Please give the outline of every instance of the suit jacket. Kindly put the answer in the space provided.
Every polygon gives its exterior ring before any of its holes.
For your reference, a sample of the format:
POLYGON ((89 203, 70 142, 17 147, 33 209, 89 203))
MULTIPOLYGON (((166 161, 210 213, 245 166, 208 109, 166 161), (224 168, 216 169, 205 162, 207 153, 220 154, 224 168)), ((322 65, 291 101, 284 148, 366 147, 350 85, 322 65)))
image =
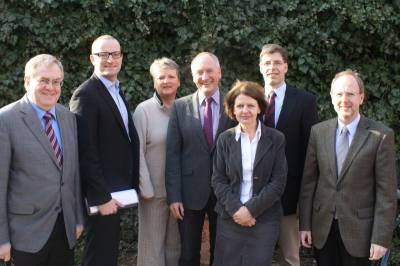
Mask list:
POLYGON ((286 146, 285 150, 288 167, 288 173, 286 185, 282 200, 284 215, 288 215, 296 213, 297 208, 302 175, 303 171, 305 158, 311 127, 318 122, 317 106, 315 97, 310 93, 291 86, 287 85, 283 104, 276 127, 280 131, 285 135, 286 142, 286 146))
POLYGON ((62 211, 69 245, 72 249, 76 241, 76 226, 79 224, 83 225, 83 212, 81 202, 81 197, 78 160, 78 148, 75 117, 65 108, 59 104, 55 105, 57 119, 63 144, 63 165, 60 169, 53 150, 34 109, 26 96, 20 100, 0 109, 0 241, 1 245, 9 241, 16 250, 34 253, 39 251, 48 240, 55 224, 58 214, 62 211))
MULTIPOLYGON (((194 210, 199 210, 205 207, 211 193, 212 158, 215 148, 214 146, 210 152, 208 147, 201 123, 198 102, 198 93, 196 93, 186 96, 175 101, 172 107, 167 135, 166 170, 165 169, 166 181, 167 200, 169 204, 176 202, 182 202, 186 208, 194 210)), ((220 116, 218 128, 215 139, 216 141, 219 134, 229 128, 236 124, 224 114, 223 101, 224 95, 220 91, 220 116)))
POLYGON ((83 192, 91 205, 101 205, 112 199, 109 193, 132 188, 138 189, 139 161, 139 142, 137 133, 135 128, 126 102, 122 94, 121 94, 128 111, 128 117, 129 137, 128 135, 118 108, 108 91, 101 81, 94 74, 90 79, 85 82, 74 92, 70 101, 70 108, 72 112, 76 114, 78 127, 79 148, 80 166, 83 185, 83 192))
POLYGON ((273 218, 280 219, 282 212, 280 200, 286 183, 287 167, 284 149, 285 145, 285 139, 283 134, 276 130, 262 125, 261 130, 261 136, 257 148, 253 168, 253 197, 244 204, 240 200, 241 186, 243 178, 241 142, 240 137, 236 142, 235 135, 235 127, 226 131, 219 137, 217 145, 216 154, 214 158, 214 169, 212 179, 212 184, 217 198, 216 211, 222 218, 230 218, 241 206, 245 205, 253 216, 259 221, 273 218))
POLYGON ((362 116, 342 168, 340 175, 337 174, 335 147, 335 141, 337 122, 336 118, 317 124, 312 128, 305 165, 300 198, 300 230, 311 231, 314 246, 321 249, 326 242, 335 212, 339 223, 340 233, 347 251, 354 257, 369 257, 370 244, 374 243, 389 248, 394 227, 396 208, 396 189, 394 132, 382 124, 369 119, 362 116))

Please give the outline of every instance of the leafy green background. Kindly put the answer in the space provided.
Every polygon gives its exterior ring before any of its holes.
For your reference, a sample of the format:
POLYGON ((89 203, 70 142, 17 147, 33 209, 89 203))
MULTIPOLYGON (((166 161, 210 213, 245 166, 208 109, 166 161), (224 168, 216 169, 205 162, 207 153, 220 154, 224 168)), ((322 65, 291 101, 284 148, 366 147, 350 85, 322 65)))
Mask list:
POLYGON ((367 99, 361 110, 365 115, 385 123, 394 129, 399 144, 400 117, 400 54, 400 0, 391 0, 233 0, 107 0, 103 1, 83 0, 2 0, 0 4, 0 107, 19 98, 24 94, 23 81, 24 66, 28 59, 39 53, 52 53, 62 60, 66 72, 61 102, 67 104, 74 89, 91 75, 93 70, 88 58, 92 41, 98 36, 107 33, 119 39, 124 51, 124 65, 119 77, 132 111, 140 101, 149 97, 153 91, 148 69, 153 59, 165 56, 175 59, 181 67, 181 82, 180 95, 185 95, 195 90, 190 76, 190 62, 192 57, 200 51, 212 51, 220 58, 223 74, 221 88, 227 91, 236 78, 263 82, 258 67, 258 55, 263 44, 273 42, 279 43, 286 47, 289 53, 289 72, 287 76, 288 83, 301 87, 314 93, 318 98, 320 116, 323 120, 334 115, 329 96, 330 82, 336 72, 349 68, 359 71, 366 83, 367 99))

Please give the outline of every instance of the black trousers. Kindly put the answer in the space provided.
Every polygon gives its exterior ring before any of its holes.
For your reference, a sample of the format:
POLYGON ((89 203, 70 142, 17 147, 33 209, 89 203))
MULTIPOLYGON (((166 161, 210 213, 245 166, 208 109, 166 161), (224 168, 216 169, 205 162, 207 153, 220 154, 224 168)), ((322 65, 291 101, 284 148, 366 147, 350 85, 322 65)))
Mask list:
POLYGON ((69 248, 68 240, 66 234, 64 221, 62 212, 58 216, 55 224, 51 234, 48 240, 41 250, 36 253, 31 253, 17 250, 12 248, 11 255, 12 253, 12 259, 15 266, 74 266, 74 254, 73 249, 69 248))
POLYGON ((334 218, 328 237, 327 241, 321 250, 314 247, 314 251, 316 258, 318 266, 370 266, 371 264, 368 258, 360 258, 351 256, 347 251, 344 245, 340 234, 338 222, 334 218))
POLYGON ((179 261, 179 266, 200 266, 200 253, 202 238, 202 231, 205 215, 207 214, 209 221, 210 245, 210 265, 214 264, 213 263, 213 258, 215 243, 216 233, 217 215, 214 209, 216 201, 214 194, 209 199, 206 205, 203 209, 199 210, 184 209, 184 216, 183 220, 178 220, 178 224, 181 240, 181 253, 179 261))
POLYGON ((121 212, 124 210, 119 210, 117 214, 104 216, 99 215, 89 216, 87 220, 85 244, 82 266, 117 266, 120 235, 121 212))

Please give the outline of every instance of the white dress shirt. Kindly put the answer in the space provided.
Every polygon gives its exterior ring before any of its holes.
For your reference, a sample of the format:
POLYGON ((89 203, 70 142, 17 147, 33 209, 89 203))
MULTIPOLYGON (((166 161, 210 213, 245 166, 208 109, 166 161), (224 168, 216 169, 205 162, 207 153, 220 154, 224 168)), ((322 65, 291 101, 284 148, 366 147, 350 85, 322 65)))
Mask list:
MULTIPOLYGON (((284 99, 286 90, 286 83, 284 83, 273 91, 276 93, 275 102, 275 116, 274 118, 275 124, 274 126, 276 127, 279 117, 280 113, 282 109, 284 99)), ((264 90, 265 90, 266 99, 268 99, 269 95, 273 90, 271 87, 267 87, 267 85, 264 90)))
POLYGON ((259 122, 258 124, 255 136, 252 140, 250 140, 248 134, 241 131, 240 125, 236 126, 235 132, 236 132, 235 138, 238 142, 240 137, 241 145, 242 169, 242 173, 243 177, 241 187, 240 201, 243 203, 247 202, 252 196, 253 190, 253 169, 256 152, 257 148, 261 135, 261 126, 259 122))

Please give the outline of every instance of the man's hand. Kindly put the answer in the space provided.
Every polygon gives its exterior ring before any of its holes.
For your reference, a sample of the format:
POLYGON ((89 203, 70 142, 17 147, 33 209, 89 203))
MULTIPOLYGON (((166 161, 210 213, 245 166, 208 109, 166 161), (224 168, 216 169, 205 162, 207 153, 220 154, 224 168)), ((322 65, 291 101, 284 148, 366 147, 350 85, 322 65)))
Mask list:
POLYGON ((171 204, 170 203, 169 209, 170 207, 170 211, 175 218, 178 219, 183 220, 184 212, 184 208, 182 203, 180 202, 175 202, 171 204))
POLYGON ((312 246, 312 240, 311 231, 300 231, 300 236, 302 245, 307 248, 311 248, 312 246))
POLYGON ((80 225, 80 224, 76 226, 76 239, 78 240, 80 237, 84 229, 83 225, 80 225))
POLYGON ((370 255, 369 260, 375 261, 380 259, 380 258, 384 256, 387 251, 387 248, 384 247, 376 244, 372 243, 370 249, 370 255))
POLYGON ((251 227, 255 225, 256 223, 256 219, 254 218, 253 217, 247 208, 248 207, 243 206, 241 207, 240 207, 238 211, 234 213, 233 217, 232 217, 235 222, 240 225, 247 227, 251 227))
POLYGON ((9 243, 4 244, 0 245, 0 260, 4 260, 5 262, 10 261, 11 257, 11 244, 9 243))
POLYGON ((125 206, 116 200, 115 199, 111 199, 110 201, 104 204, 98 206, 99 210, 101 215, 106 216, 104 215, 109 215, 116 214, 118 210, 118 208, 121 208, 125 206))

